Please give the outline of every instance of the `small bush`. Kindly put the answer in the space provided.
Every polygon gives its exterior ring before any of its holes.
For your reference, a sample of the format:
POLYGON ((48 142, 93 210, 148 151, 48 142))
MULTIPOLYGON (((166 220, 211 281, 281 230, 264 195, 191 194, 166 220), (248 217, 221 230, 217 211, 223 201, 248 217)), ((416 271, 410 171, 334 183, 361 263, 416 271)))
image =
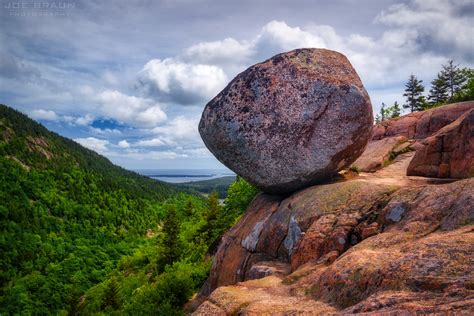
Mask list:
POLYGON ((360 173, 360 168, 356 165, 352 165, 349 169, 349 170, 358 174, 360 173))

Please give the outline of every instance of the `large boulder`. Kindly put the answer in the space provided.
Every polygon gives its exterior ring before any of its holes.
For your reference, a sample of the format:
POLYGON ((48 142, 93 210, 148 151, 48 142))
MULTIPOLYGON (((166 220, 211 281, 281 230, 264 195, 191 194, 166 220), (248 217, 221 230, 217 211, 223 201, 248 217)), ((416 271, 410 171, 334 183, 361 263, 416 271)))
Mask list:
POLYGON ((474 176, 474 108, 460 117, 455 121, 441 129, 432 136, 420 142, 415 155, 408 166, 407 175, 444 178, 465 178, 474 176))
POLYGON ((370 99, 357 74, 346 57, 337 52, 323 49, 299 49, 277 55, 263 62, 250 67, 230 82, 228 86, 206 105, 199 126, 199 132, 207 147, 222 163, 265 192, 278 194, 291 192, 321 181, 330 177, 338 171, 350 165, 364 150, 370 138, 373 120, 370 99))

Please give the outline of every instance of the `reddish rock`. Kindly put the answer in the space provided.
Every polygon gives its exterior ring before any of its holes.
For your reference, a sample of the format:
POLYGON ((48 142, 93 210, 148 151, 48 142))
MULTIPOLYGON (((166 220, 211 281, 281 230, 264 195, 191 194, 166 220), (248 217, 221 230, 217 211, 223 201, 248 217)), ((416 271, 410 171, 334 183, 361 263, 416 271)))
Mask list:
POLYGON ((384 166, 384 162, 390 158, 390 154, 396 150, 397 146, 404 144, 409 144, 406 137, 402 136, 398 136, 394 137, 390 137, 384 138, 380 140, 375 141, 371 141, 368 145, 366 149, 363 154, 351 165, 357 167, 360 171, 367 172, 374 172, 384 166))
POLYGON ((251 204, 242 219, 229 231, 224 235, 215 256, 208 281, 201 291, 201 296, 206 296, 217 287, 236 283, 256 276, 256 273, 250 272, 253 266, 263 261, 276 261, 277 266, 281 263, 290 263, 293 270, 312 260, 316 260, 331 252, 342 253, 359 239, 351 233, 360 223, 372 219, 366 214, 379 207, 379 202, 388 196, 394 187, 375 184, 359 180, 348 181, 312 187, 294 194, 286 199, 264 194, 257 197, 251 204))
MULTIPOLYGON (((243 281, 247 271, 247 262, 251 259, 252 254, 255 250, 256 244, 259 240, 260 230, 264 227, 270 215, 274 213, 279 206, 280 198, 264 194, 260 194, 252 202, 250 207, 252 211, 245 214, 240 221, 223 236, 214 257, 213 264, 210 273, 210 277, 201 290, 200 295, 206 296, 217 287, 243 281)), ((259 262, 265 260, 265 258, 259 258, 259 262)))
POLYGON ((432 135, 443 127, 451 123, 457 119, 467 111, 474 108, 474 101, 467 101, 458 103, 450 104, 424 111, 411 113, 396 119, 387 120, 375 126, 374 129, 372 140, 379 140, 387 137, 402 136, 412 139, 423 139, 432 135))
MULTIPOLYGON (((471 179, 443 185, 406 188, 399 190, 392 195, 390 202, 380 213, 377 220, 385 229, 379 234, 367 239, 353 247, 315 278, 312 289, 313 297, 343 308, 354 306, 374 294, 387 291, 431 292, 428 296, 436 299, 438 292, 453 286, 464 288, 466 298, 474 275, 472 271, 474 244, 474 181, 471 179)), ((359 306, 354 312, 364 310, 359 306)), ((437 306, 429 306, 434 312, 437 306)))
MULTIPOLYGON (((303 191, 285 200, 285 207, 290 209, 301 230, 300 240, 296 243, 290 259, 297 255, 299 248, 311 238, 317 244, 325 246, 321 239, 327 238, 328 249, 332 247, 328 236, 332 235, 335 242, 345 235, 349 241, 351 235, 356 235, 359 240, 341 251, 332 250, 317 259, 312 258, 283 279, 274 275, 217 288, 193 315, 204 315, 214 312, 220 314, 258 315, 263 314, 325 314, 344 315, 358 313, 373 313, 378 315, 445 314, 474 314, 474 186, 474 178, 441 185, 409 186, 378 194, 370 184, 369 189, 356 191, 351 182, 364 182, 359 180, 352 180, 341 184, 320 186, 303 191), (350 200, 350 196, 357 192, 361 194, 361 199, 350 200), (352 227, 346 236, 346 227, 352 227), (357 202, 364 199, 367 203, 357 202)), ((277 215, 278 211, 272 211, 272 216, 277 215)))
POLYGON ((418 148, 414 157, 408 166, 407 175, 443 178, 465 178, 474 176, 474 108, 465 113, 455 121, 440 130, 432 136, 420 142, 418 148))
POLYGON ((199 126, 199 131, 207 147, 221 162, 254 185, 266 192, 279 194, 292 192, 329 178, 338 171, 350 165, 363 151, 371 136, 372 124, 372 110, 369 97, 357 74, 346 57, 337 52, 323 49, 299 49, 277 55, 244 71, 231 81, 228 86, 206 105, 199 126))
MULTIPOLYGON (((435 313, 444 310, 443 305, 455 301, 464 303, 463 311, 473 310, 472 300, 474 292, 471 288, 474 275, 472 271, 474 244, 473 225, 469 227, 463 227, 451 232, 438 232, 414 238, 408 233, 403 232, 380 234, 352 248, 343 256, 318 274, 313 276, 313 285, 311 289, 313 298, 336 306, 346 312, 353 313, 373 311, 381 312, 393 310, 398 311, 414 311, 435 313), (372 305, 373 298, 387 293, 391 291, 392 303, 388 304, 372 305), (399 294, 410 297, 411 305, 406 301, 400 300, 399 294)), ((457 311, 456 307, 450 311, 457 311)))
POLYGON ((245 280, 259 279, 265 277, 272 275, 281 276, 285 276, 290 273, 290 269, 289 265, 284 263, 278 262, 259 262, 252 265, 248 271, 245 280))
POLYGON ((380 232, 380 228, 378 223, 376 222, 370 223, 372 224, 366 224, 368 223, 364 222, 362 223, 356 227, 355 232, 361 241, 367 238, 375 235, 379 233, 380 232))

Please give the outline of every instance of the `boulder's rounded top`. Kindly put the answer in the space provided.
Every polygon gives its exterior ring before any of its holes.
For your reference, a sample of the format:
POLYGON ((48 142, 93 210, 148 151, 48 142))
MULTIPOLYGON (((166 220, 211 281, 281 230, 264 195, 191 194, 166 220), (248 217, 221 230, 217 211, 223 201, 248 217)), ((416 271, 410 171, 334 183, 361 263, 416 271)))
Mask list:
POLYGON ((360 88, 363 87, 359 77, 352 67, 348 59, 342 54, 336 51, 326 49, 312 48, 301 48, 288 52, 279 54, 261 63, 255 65, 249 68, 256 67, 270 67, 276 69, 292 66, 309 76, 317 79, 338 84, 349 82, 356 85, 360 88))

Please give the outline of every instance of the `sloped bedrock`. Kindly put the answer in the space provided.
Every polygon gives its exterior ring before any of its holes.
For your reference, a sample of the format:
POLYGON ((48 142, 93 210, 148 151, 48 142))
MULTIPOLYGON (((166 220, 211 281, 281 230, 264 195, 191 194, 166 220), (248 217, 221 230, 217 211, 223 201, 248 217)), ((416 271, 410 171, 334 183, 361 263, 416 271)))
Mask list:
MULTIPOLYGON (((240 303, 245 305, 234 306, 232 310, 268 312, 274 310, 267 302, 280 303, 281 312, 301 312, 342 313, 408 311, 434 312, 447 310, 472 311, 474 299, 474 276, 472 271, 474 247, 474 179, 466 179, 447 184, 414 186, 401 188, 375 185, 366 181, 356 180, 309 188, 281 201, 263 194, 256 198, 240 222, 225 237, 221 244, 212 269, 207 295, 220 286, 203 305, 227 309, 228 304, 240 303), (287 248, 289 235, 299 236, 291 250, 287 248), (251 239, 262 226, 257 242, 251 239), (299 234, 291 233, 292 225, 299 228, 299 234), (245 249, 256 244, 255 250, 245 249), (264 225, 256 225, 264 219, 264 225)), ((199 308, 197 315, 205 309, 199 308)))
POLYGON ((277 197, 264 194, 259 195, 252 203, 241 221, 223 237, 214 261, 207 291, 207 295, 215 288, 271 274, 278 270, 282 274, 294 271, 306 264, 313 264, 322 259, 332 262, 365 239, 383 232, 398 231, 413 234, 426 234, 439 229, 449 230, 474 220, 472 195, 474 195, 468 184, 463 182, 446 185, 429 185, 406 188, 374 184, 364 180, 352 180, 344 182, 312 187, 281 200, 277 197), (290 269, 270 267, 268 262, 273 262, 278 265, 290 264, 290 269), (264 272, 255 273, 255 270, 261 271, 262 262, 266 262, 264 272))

